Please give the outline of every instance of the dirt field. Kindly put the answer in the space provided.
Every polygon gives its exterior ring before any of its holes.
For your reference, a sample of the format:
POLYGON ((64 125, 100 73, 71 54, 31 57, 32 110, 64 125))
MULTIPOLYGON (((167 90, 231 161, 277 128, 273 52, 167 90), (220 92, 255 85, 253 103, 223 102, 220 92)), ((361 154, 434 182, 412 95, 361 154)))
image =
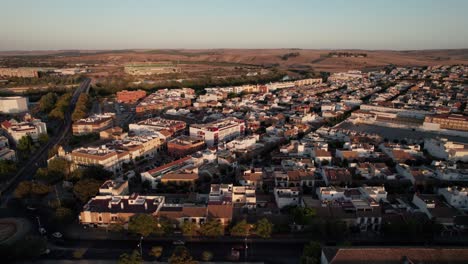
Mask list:
POLYGON ((335 52, 335 50, 276 49, 263 49, 259 50, 249 49, 222 49, 218 50, 136 50, 114 51, 63 51, 43 52, 0 52, 0 56, 36 55, 49 55, 46 60, 65 62, 70 64, 79 63, 100 64, 101 67, 116 71, 126 63, 137 62, 148 62, 169 61, 176 62, 188 68, 199 67, 204 70, 213 68, 229 70, 234 67, 263 66, 275 66, 283 70, 297 69, 334 72, 355 69, 366 70, 391 64, 400 66, 423 65, 462 64, 468 64, 468 49, 450 50, 397 51, 340 50, 337 52, 348 52, 353 54, 364 53, 367 57, 334 57, 328 56, 330 52, 335 52), (294 54, 288 57, 287 54, 294 54))

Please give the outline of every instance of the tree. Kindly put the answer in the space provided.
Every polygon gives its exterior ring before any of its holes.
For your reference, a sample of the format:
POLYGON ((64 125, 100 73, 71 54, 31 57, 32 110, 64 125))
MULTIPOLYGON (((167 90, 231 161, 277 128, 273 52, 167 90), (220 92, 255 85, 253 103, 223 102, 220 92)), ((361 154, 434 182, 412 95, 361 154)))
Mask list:
POLYGON ((259 236, 263 238, 268 238, 271 236, 273 228, 273 224, 267 219, 265 218, 263 218, 257 222, 255 226, 255 233, 259 236))
POLYGON ((14 192, 14 196, 17 198, 23 198, 30 195, 31 191, 31 182, 27 181, 24 181, 19 183, 14 192))
POLYGON ((88 201, 91 197, 93 197, 97 194, 102 183, 102 182, 92 179, 81 179, 74 185, 73 190, 73 191, 75 195, 80 201, 84 203, 88 201))
POLYGON ((222 236, 224 233, 224 228, 220 222, 216 220, 210 220, 201 226, 200 231, 201 234, 205 236, 212 236, 210 237, 222 236))
POLYGON ((69 177, 71 169, 71 162, 63 158, 57 157, 49 161, 48 166, 49 179, 50 178, 56 178, 60 179, 69 177))
POLYGON ((207 261, 207 262, 212 260, 213 257, 213 253, 210 251, 203 251, 202 254, 202 259, 203 261, 207 261))
POLYGON ((89 104, 89 96, 86 94, 84 93, 79 96, 79 97, 76 104, 75 109, 72 115, 72 120, 74 121, 85 118, 87 116, 87 112, 90 105, 89 104))
POLYGON ((138 234, 145 237, 149 235, 155 231, 156 225, 157 224, 153 216, 152 215, 144 214, 138 214, 131 217, 128 226, 128 230, 133 233, 138 234))
POLYGON ((54 219, 60 224, 67 224, 73 221, 73 212, 71 209, 64 207, 61 207, 57 208, 54 215, 54 219))
POLYGON ((320 243, 313 241, 304 246, 303 253, 301 257, 301 264, 316 264, 320 263, 321 251, 321 247, 320 243))
POLYGON ((173 253, 169 259, 169 264, 197 264, 198 262, 194 260, 186 248, 182 246, 179 246, 175 248, 173 253))
POLYGON ((184 222, 181 227, 182 233, 186 236, 192 236, 196 235, 198 230, 198 226, 197 224, 190 221, 186 221, 188 222, 184 222))
POLYGON ((42 133, 38 136, 38 140, 41 145, 45 145, 49 140, 49 137, 47 133, 42 133))
POLYGON ((50 192, 50 188, 46 185, 41 183, 34 183, 30 181, 23 181, 19 183, 14 192, 14 196, 17 198, 28 198, 32 195, 36 195, 41 196, 45 195, 50 192))
POLYGON ((118 264, 138 264, 143 263, 143 260, 140 254, 137 250, 134 250, 130 255, 126 253, 125 253, 121 255, 118 261, 118 264))
POLYGON ((30 135, 25 135, 27 136, 24 136, 19 140, 17 145, 17 149, 22 152, 31 152, 33 149, 33 140, 30 135))
POLYGON ((303 225, 310 224, 312 218, 316 216, 316 210, 313 208, 305 208, 295 207, 293 208, 292 208, 290 213, 292 214, 293 220, 296 224, 303 225))
POLYGON ((43 112, 44 113, 48 113, 54 108, 57 98, 56 94, 52 92, 50 92, 40 98, 38 105, 39 107, 39 111, 43 112))
POLYGON ((157 259, 161 257, 163 252, 163 247, 161 246, 154 246, 156 247, 152 247, 150 252, 149 254, 157 259))
POLYGON ((14 174, 16 171, 17 170, 15 162, 8 160, 0 160, 0 181, 6 180, 7 177, 14 174))
POLYGON ((65 115, 63 110, 59 108, 55 108, 49 113, 49 117, 53 119, 60 120, 64 120, 65 115))
POLYGON ((248 236, 250 231, 251 226, 247 222, 246 220, 242 220, 232 227, 231 231, 231 235, 234 236, 248 236))

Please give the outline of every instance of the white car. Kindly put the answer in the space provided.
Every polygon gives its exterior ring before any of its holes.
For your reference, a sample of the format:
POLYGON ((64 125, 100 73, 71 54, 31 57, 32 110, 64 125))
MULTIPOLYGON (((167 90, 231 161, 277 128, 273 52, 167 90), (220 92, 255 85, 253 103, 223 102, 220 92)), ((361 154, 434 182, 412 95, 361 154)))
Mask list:
POLYGON ((63 236, 60 232, 56 232, 52 234, 53 237, 59 239, 63 237, 63 236))
POLYGON ((177 245, 185 245, 185 242, 181 240, 176 240, 172 242, 174 243, 172 244, 177 245))
POLYGON ((47 232, 45 228, 41 228, 40 227, 39 232, 41 235, 45 235, 47 232))

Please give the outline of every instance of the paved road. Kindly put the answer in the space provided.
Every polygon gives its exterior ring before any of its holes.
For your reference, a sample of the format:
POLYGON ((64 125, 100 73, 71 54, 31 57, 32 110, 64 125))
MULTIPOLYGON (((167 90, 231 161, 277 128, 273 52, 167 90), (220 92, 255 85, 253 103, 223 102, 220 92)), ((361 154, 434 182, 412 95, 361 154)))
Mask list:
MULTIPOLYGON (((222 241, 224 242, 186 242, 184 246, 188 249, 191 255, 200 261, 203 251, 209 251, 213 253, 213 260, 218 261, 226 261, 233 260, 231 253, 232 248, 238 249, 241 261, 275 263, 294 264, 299 263, 299 259, 302 253, 304 243, 292 241, 288 242, 277 242, 273 243, 265 242, 255 242, 247 241, 247 243, 222 241), (247 245, 247 250, 244 246, 247 245)), ((129 241, 97 240, 98 241, 83 240, 82 241, 57 243, 50 246, 51 254, 44 258, 51 259, 63 259, 72 258, 72 253, 75 249, 80 248, 87 249, 83 259, 118 259, 121 254, 125 253, 129 253, 134 250, 140 250, 138 246, 139 240, 129 241)), ((142 250, 145 261, 153 258, 148 254, 153 246, 163 246, 163 251, 162 261, 168 259, 176 246, 172 242, 160 241, 145 241, 143 238, 142 245, 142 250)))
POLYGON ((12 195, 13 191, 18 183, 23 180, 31 179, 33 175, 35 175, 37 169, 47 161, 48 155, 48 151, 53 147, 61 142, 64 138, 70 131, 72 122, 71 118, 71 114, 75 108, 75 106, 79 96, 84 92, 88 92, 91 81, 92 79, 86 78, 76 90, 74 90, 73 94, 71 99, 69 108, 65 114, 65 118, 58 130, 59 134, 51 138, 48 143, 40 147, 23 166, 18 172, 10 181, 6 183, 0 191, 3 204, 1 206, 5 206, 12 195))

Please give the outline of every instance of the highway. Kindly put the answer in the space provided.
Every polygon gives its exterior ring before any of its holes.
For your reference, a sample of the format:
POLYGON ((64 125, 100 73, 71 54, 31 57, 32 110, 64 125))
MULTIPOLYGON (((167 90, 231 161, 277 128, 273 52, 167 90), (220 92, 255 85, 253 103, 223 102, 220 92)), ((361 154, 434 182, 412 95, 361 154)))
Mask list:
POLYGON ((40 166, 45 164, 48 158, 48 154, 49 150, 60 143, 68 133, 70 133, 72 122, 71 115, 75 108, 79 96, 84 92, 88 93, 91 82, 92 79, 86 78, 75 91, 74 89, 70 103, 69 108, 65 114, 64 122, 60 126, 58 130, 60 133, 50 138, 48 143, 40 147, 20 169, 15 176, 2 187, 1 191, 2 207, 6 206, 7 202, 11 197, 14 190, 18 183, 24 180, 28 180, 33 177, 40 166))

